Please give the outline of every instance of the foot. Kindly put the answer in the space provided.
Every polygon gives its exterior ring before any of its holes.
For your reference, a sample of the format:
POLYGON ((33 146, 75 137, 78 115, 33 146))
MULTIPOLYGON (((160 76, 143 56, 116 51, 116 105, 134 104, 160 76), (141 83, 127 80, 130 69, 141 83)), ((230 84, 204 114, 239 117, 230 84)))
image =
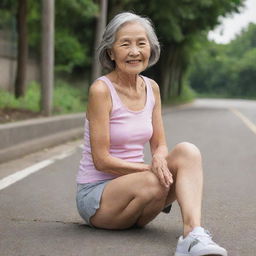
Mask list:
POLYGON ((182 235, 179 239, 176 250, 175 256, 201 256, 210 255, 223 256, 227 256, 227 251, 214 242, 213 241, 211 236, 209 232, 205 230, 201 227, 195 227, 184 239, 182 235))

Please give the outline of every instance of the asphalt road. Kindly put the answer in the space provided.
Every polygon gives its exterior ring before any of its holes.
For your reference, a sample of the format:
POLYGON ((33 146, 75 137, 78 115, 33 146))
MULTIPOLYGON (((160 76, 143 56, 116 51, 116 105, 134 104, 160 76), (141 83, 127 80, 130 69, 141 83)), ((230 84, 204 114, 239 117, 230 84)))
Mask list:
MULTIPOLYGON (((182 224, 178 206, 176 202, 170 214, 161 214, 150 224, 146 228, 121 231, 96 230, 84 225, 76 210, 75 199, 75 192, 76 188, 75 179, 81 152, 80 141, 73 142, 27 156, 5 164, 0 165, 0 179, 19 171, 65 152, 69 152, 66 156, 55 158, 48 166, 5 188, 0 191, 0 256, 122 256, 162 256, 173 255, 178 237, 182 231, 182 224)), ((199 100, 193 104, 170 110, 166 108, 163 112, 168 144, 171 149, 177 142, 188 141, 196 144, 202 152, 205 177, 202 217, 203 226, 210 230, 214 234, 214 239, 228 250, 230 256, 256 256, 256 133, 253 129, 256 124, 256 102, 245 101, 199 100)), ((146 161, 150 159, 147 147, 146 152, 146 161)))

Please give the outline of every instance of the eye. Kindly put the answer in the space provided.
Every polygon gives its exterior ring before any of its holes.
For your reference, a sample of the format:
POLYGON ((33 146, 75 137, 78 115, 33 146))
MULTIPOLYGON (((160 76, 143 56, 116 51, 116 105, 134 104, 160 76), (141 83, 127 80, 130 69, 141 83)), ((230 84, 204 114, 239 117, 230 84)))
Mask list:
POLYGON ((146 42, 139 42, 139 45, 142 46, 146 45, 146 42))
POLYGON ((128 43, 125 43, 121 44, 121 46, 127 47, 129 44, 128 43))

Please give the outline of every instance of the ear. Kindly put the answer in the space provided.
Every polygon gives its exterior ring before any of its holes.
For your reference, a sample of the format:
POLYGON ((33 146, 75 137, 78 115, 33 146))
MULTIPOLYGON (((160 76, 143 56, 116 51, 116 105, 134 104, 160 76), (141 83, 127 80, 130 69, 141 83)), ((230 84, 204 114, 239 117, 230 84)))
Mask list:
POLYGON ((113 54, 111 49, 108 49, 107 52, 111 60, 114 60, 113 54))

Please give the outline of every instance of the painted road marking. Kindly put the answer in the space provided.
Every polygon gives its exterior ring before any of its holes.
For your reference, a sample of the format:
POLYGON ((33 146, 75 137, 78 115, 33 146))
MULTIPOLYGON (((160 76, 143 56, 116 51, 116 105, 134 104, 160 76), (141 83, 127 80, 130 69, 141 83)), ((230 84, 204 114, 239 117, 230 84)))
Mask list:
POLYGON ((71 155, 76 151, 74 150, 70 151, 64 152, 62 154, 55 156, 51 158, 38 163, 22 170, 12 174, 0 180, 0 190, 1 190, 17 182, 34 173, 39 171, 49 165, 52 164, 58 160, 62 159, 71 155))
POLYGON ((248 128, 255 134, 256 134, 256 125, 251 121, 244 115, 241 112, 234 108, 230 108, 228 109, 241 119, 248 128))

